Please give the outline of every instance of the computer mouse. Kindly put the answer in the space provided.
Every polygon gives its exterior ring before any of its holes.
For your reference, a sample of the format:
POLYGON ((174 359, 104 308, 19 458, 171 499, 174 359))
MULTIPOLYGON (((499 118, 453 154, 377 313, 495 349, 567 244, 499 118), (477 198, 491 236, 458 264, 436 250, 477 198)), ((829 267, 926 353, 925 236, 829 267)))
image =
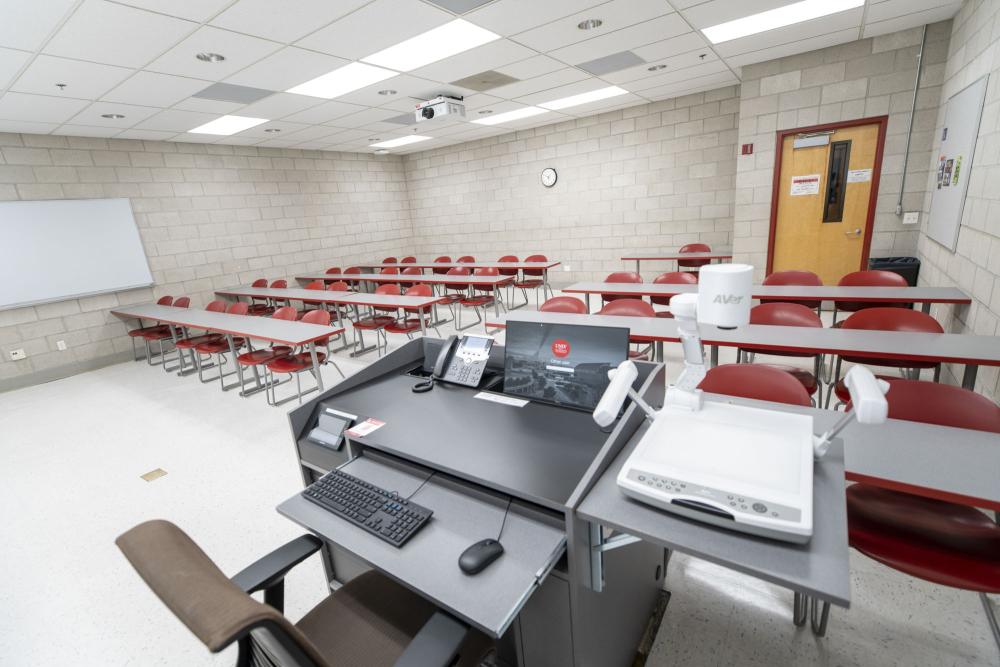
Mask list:
POLYGON ((488 538, 475 543, 469 547, 460 555, 458 563, 461 570, 468 575, 478 574, 504 553, 504 548, 500 542, 492 538, 488 538))

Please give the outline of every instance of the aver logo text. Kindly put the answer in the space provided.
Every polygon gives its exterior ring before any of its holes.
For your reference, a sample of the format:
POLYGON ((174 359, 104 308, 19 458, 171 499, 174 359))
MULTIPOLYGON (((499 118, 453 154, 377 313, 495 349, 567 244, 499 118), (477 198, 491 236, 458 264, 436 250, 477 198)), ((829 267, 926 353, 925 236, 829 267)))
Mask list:
POLYGON ((744 297, 731 294, 728 295, 720 294, 713 299, 713 303, 728 305, 736 305, 741 303, 744 297))

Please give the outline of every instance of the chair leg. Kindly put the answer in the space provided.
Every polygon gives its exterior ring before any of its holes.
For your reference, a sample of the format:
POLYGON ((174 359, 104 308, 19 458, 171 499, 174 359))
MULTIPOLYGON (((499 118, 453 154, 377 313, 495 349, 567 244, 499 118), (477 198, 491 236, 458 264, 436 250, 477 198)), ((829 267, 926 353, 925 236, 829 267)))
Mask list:
POLYGON ((833 376, 828 384, 825 408, 829 410, 829 405, 832 397, 835 393, 835 386, 837 381, 839 380, 842 362, 842 358, 838 357, 835 364, 833 376))

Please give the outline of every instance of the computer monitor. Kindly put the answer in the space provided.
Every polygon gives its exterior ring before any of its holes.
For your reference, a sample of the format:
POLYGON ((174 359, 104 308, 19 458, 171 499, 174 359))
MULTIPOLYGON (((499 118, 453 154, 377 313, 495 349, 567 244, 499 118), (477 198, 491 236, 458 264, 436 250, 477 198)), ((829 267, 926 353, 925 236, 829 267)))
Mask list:
POLYGON ((504 393, 563 406, 593 411, 609 383, 607 372, 628 358, 629 328, 623 328, 508 321, 506 332, 504 377, 504 393))

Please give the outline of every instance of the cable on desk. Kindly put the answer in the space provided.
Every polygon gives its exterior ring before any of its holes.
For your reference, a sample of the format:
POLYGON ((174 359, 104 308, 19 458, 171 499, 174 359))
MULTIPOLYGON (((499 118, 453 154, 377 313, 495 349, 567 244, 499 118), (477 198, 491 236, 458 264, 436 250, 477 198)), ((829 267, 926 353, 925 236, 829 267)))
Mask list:
POLYGON ((436 472, 433 472, 429 475, 428 475, 416 489, 403 500, 408 500, 410 499, 425 486, 428 481, 436 475, 436 472))
POLYGON ((500 542, 500 538, 504 529, 507 518, 510 508, 512 500, 512 495, 508 500, 505 511, 500 530, 497 536, 496 541, 500 542))

